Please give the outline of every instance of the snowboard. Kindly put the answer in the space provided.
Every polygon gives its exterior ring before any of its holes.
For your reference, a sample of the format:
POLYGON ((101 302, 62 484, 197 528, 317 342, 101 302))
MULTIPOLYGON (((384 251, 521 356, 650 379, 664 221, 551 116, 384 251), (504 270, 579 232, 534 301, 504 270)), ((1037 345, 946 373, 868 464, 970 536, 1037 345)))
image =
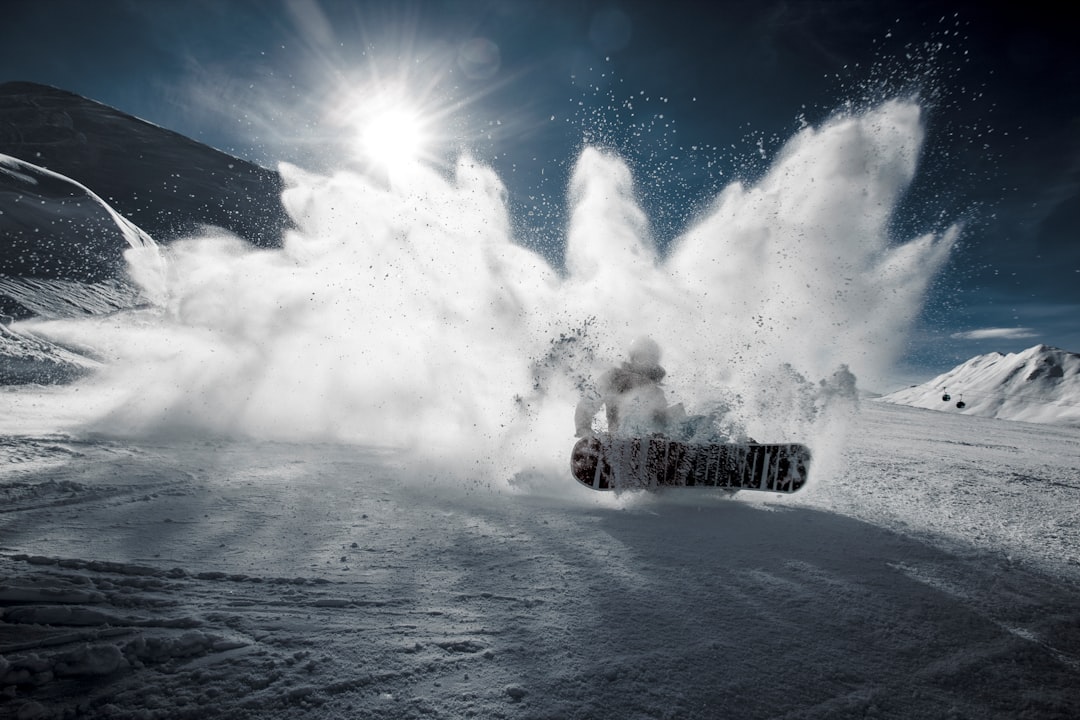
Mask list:
POLYGON ((752 490, 785 493, 797 492, 806 482, 811 458, 810 450, 802 444, 733 443, 719 444, 694 444, 672 440, 661 435, 629 438, 618 438, 606 435, 582 438, 575 444, 571 456, 571 472, 581 484, 596 490, 654 489, 666 487, 708 487, 735 490, 752 490))

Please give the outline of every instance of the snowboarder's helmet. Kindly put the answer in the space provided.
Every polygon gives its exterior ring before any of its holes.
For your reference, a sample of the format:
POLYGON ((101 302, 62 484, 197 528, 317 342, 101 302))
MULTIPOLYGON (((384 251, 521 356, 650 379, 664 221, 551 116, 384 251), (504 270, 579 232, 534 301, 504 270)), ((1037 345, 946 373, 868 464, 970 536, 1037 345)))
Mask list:
POLYGON ((660 362, 661 352, 659 345, 649 337, 640 337, 631 344, 629 351, 630 363, 636 366, 649 367, 658 366, 660 362))

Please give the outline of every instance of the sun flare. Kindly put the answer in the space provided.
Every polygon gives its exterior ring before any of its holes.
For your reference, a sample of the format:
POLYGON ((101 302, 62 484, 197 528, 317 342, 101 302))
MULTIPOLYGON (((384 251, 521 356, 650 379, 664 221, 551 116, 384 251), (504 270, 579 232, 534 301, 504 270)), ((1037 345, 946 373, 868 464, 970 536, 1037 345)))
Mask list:
POLYGON ((372 116, 362 128, 360 140, 361 150, 365 157, 380 165, 387 167, 397 167, 417 161, 423 152, 425 141, 423 125, 416 113, 404 108, 400 107, 383 110, 372 116))

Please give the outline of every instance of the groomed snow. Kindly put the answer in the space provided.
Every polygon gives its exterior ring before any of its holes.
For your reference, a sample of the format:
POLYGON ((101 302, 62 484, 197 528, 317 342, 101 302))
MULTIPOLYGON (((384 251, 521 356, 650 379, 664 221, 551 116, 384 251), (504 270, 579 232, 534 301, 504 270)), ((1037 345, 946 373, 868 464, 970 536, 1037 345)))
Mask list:
POLYGON ((0 395, 0 609, 0 717, 166 718, 914 718, 1074 718, 1080 713, 1080 567, 1077 563, 1080 430, 962 417, 865 401, 841 465, 815 475, 813 486, 796 496, 679 491, 655 495, 604 495, 576 486, 568 474, 462 484, 404 469, 395 453, 337 444, 178 442, 154 444, 85 439, 43 432, 50 412, 57 427, 71 389, 24 389, 0 395))

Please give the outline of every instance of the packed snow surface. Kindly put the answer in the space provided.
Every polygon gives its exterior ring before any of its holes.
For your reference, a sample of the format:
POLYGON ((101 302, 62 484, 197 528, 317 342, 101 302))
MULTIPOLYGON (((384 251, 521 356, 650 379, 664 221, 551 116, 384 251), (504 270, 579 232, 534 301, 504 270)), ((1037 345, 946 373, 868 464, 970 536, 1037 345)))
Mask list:
POLYGON ((888 402, 949 412, 1004 419, 1080 427, 1080 355, 1043 345, 1037 345, 1022 352, 1003 355, 997 352, 975 357, 923 384, 892 393, 881 399, 888 402))
POLYGON ((841 466, 818 474, 812 487, 795 496, 684 490, 652 494, 601 494, 576 485, 567 472, 517 477, 512 483, 445 483, 437 466, 416 474, 395 451, 354 445, 240 441, 134 442, 19 432, 59 417, 74 388, 23 389, 0 394, 0 717, 166 718, 913 718, 1076 718, 1080 712, 1080 570, 1077 564, 1080 431, 864 402, 841 466))

